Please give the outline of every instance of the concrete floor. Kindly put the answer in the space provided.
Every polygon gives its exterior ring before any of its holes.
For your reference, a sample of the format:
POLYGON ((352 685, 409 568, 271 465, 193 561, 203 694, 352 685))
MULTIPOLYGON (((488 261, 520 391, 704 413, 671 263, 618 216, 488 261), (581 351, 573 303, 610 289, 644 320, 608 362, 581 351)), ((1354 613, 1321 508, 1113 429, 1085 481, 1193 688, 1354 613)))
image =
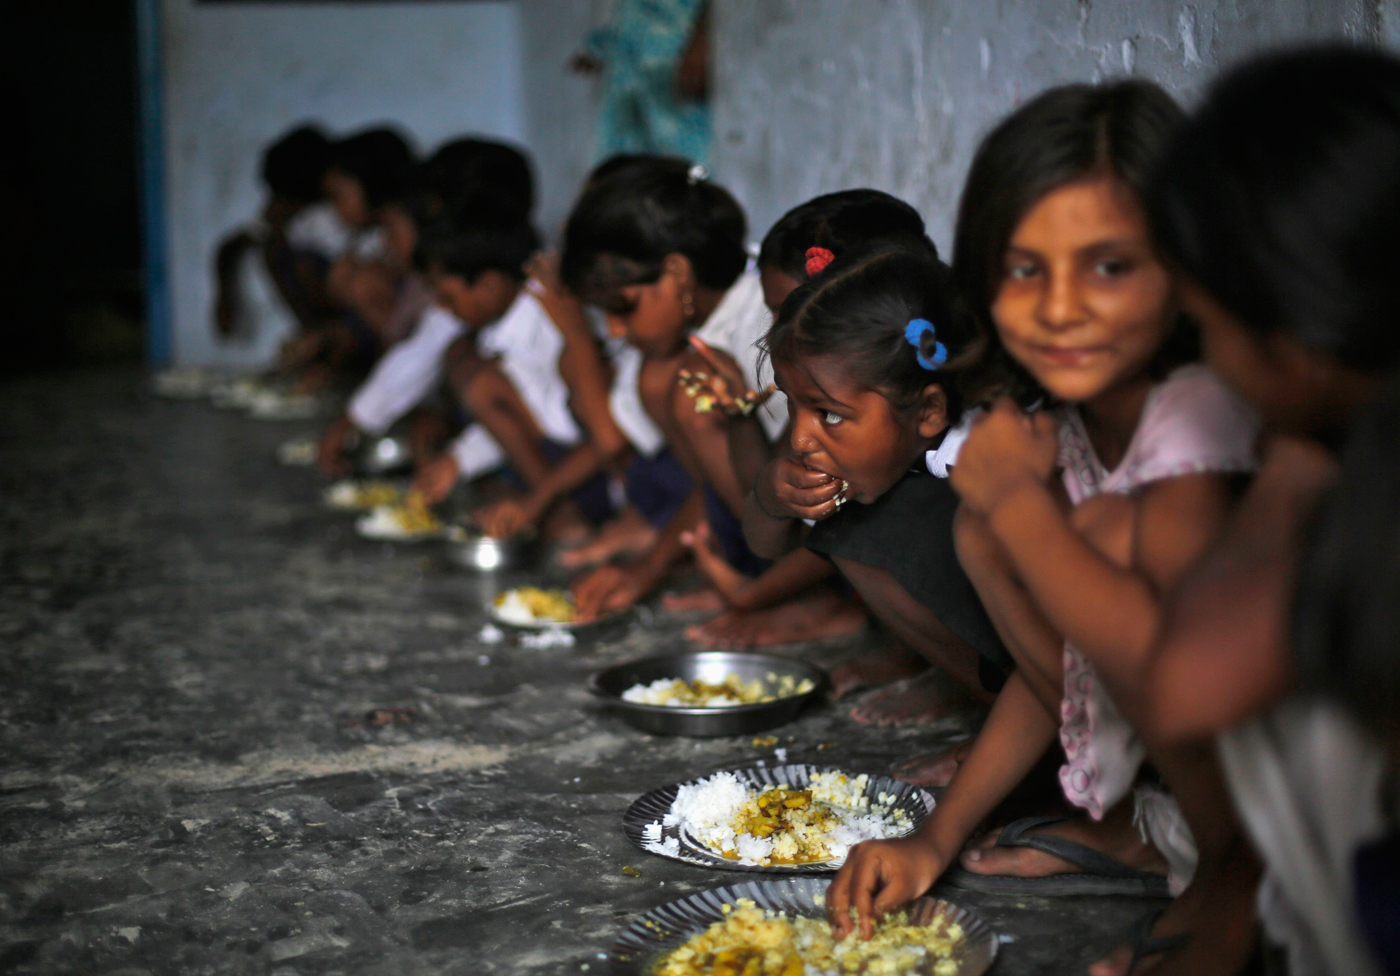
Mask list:
MULTIPOLYGON (((207 406, 152 399, 139 373, 110 371, 8 382, 0 392, 0 894, 0 971, 23 973, 437 974, 607 972, 604 954, 629 917, 682 895, 742 879, 642 854, 623 838, 619 818, 630 800, 652 787, 773 756, 747 738, 699 741, 645 736, 599 710, 583 687, 589 672, 620 658, 683 647, 678 623, 644 609, 627 623, 571 651, 480 644, 481 601, 500 584, 453 573, 430 548, 363 542, 346 517, 323 509, 315 473, 276 466, 276 445, 316 425, 257 422, 207 406), (373 726, 365 715, 378 706, 416 708, 413 722, 373 726)), ((1000 976, 1075 973, 1120 939, 1144 905, 1099 899, 1001 899, 955 892, 1003 934, 1000 976)), ((967 717, 930 730, 865 729, 827 705, 778 731, 792 761, 835 761, 855 770, 885 772, 892 761, 966 733, 967 717)), ((851 651, 850 642, 801 651, 827 663, 851 651)))

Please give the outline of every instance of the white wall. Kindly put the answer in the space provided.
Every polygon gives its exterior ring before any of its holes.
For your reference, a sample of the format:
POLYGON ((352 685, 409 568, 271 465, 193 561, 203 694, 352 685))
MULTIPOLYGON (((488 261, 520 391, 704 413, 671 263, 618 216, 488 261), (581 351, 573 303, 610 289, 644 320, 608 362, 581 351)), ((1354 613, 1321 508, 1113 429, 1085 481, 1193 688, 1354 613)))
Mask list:
POLYGON ((817 194, 857 186, 873 186, 901 196, 921 210, 937 245, 947 253, 957 202, 973 151, 983 134, 1011 108, 1050 85, 1128 75, 1156 80, 1189 105, 1219 70, 1262 48, 1322 39, 1394 44, 1400 39, 1400 0, 910 0, 713 0, 715 174, 746 206, 753 236, 760 237, 785 210, 817 194))
POLYGON ((269 5, 253 4, 196 4, 191 0, 162 0, 166 206, 174 359, 181 363, 238 363, 237 350, 217 345, 209 322, 212 296, 210 265, 213 248, 226 230, 257 213, 262 198, 256 171, 262 147, 291 125, 309 118, 337 133, 386 120, 396 122, 424 149, 459 133, 484 133, 524 143, 526 136, 519 12, 511 2, 269 5))

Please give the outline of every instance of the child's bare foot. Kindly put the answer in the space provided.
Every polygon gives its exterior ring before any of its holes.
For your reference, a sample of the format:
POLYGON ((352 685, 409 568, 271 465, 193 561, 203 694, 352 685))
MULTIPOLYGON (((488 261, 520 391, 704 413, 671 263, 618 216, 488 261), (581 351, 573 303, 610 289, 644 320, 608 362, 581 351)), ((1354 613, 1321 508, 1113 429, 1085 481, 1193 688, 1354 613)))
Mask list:
POLYGON ((833 687, 829 696, 834 702, 856 691, 913 677, 928 669, 928 663, 922 657, 893 642, 889 642, 884 646, 875 648, 838 664, 828 673, 833 687))
POLYGON ((663 609, 671 613, 681 614, 702 612, 717 613, 727 609, 720 593, 712 587, 706 586, 701 588, 685 592, 676 592, 664 594, 661 601, 663 609))
POLYGON ((710 582, 728 607, 740 606, 741 595, 744 589, 753 583, 753 578, 743 574, 731 566, 716 548, 708 521, 701 521, 693 532, 682 535, 682 542, 692 550, 697 567, 710 582))
MULTIPOLYGON (((1121 803, 1106 814, 1102 821, 1095 822, 1086 816, 1039 828, 1034 832, 1071 840, 1104 854, 1120 863, 1139 870, 1166 876, 1168 863, 1132 822, 1133 803, 1129 800, 1121 803)), ((970 844, 960 857, 960 864, 968 871, 975 874, 1033 878, 1083 872, 1081 867, 1040 849, 1025 846, 995 847, 1000 830, 988 833, 970 844)))
POLYGON ((973 742, 969 740, 936 752, 915 757, 897 764, 890 774, 895 778, 919 787, 947 787, 961 763, 970 755, 973 742))
POLYGON ((820 586, 787 602, 765 609, 753 611, 730 611, 704 623, 690 626, 685 631, 687 638, 701 644, 723 648, 761 647, 794 642, 848 636, 858 633, 867 625, 865 614, 858 606, 826 587, 820 586))
POLYGON ((915 677, 898 681, 869 695, 850 710, 850 717, 859 723, 885 727, 906 727, 930 724, 968 707, 971 699, 937 668, 931 668, 915 677))
POLYGON ((560 553, 558 557, 559 564, 564 568, 576 569, 603 563, 618 555, 633 555, 638 554, 650 547, 656 539, 657 531, 636 509, 629 507, 617 518, 601 527, 588 542, 560 553))

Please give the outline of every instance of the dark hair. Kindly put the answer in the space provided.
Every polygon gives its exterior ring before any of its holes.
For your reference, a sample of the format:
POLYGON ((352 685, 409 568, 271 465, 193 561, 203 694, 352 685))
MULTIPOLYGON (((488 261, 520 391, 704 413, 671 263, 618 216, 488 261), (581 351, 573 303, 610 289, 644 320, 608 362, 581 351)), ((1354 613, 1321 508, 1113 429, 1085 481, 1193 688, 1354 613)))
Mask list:
POLYGON ((932 360, 940 343, 950 360, 963 352, 972 336, 966 318, 951 315, 948 269, 929 248, 916 244, 893 244, 886 242, 855 250, 835 259, 825 270, 797 287, 785 300, 762 343, 765 353, 777 362, 794 362, 805 357, 839 355, 854 383, 883 392, 898 409, 912 409, 924 387, 934 382, 944 387, 949 422, 957 422, 963 404, 950 370, 927 370, 918 363, 919 354, 932 360), (925 319, 934 326, 935 334, 923 334, 919 350, 906 339, 906 329, 912 320, 925 319))
POLYGON ((617 172, 638 165, 644 165, 664 162, 668 165, 684 165, 688 169, 691 164, 678 157, 670 157, 653 154, 639 153, 617 153, 600 162, 586 175, 582 185, 585 190, 608 178, 617 172))
POLYGON ((1400 211, 1400 59, 1378 51, 1343 47, 1324 47, 1266 56, 1235 70, 1217 82, 1165 156, 1148 198, 1152 225, 1162 250, 1245 326, 1259 333, 1287 331, 1308 347, 1331 354, 1350 367, 1373 372, 1388 369, 1400 361, 1400 331, 1395 324, 1393 278, 1400 250, 1395 224, 1400 211))
POLYGON ((322 182, 330 157, 330 142, 320 128, 305 123, 282 135, 264 151, 261 166, 261 177, 275 196, 299 202, 311 202, 323 196, 322 182))
POLYGON ((467 205, 454 209, 425 227, 421 234, 415 257, 416 264, 425 271, 439 269, 444 273, 462 276, 470 285, 485 271, 494 269, 522 282, 525 278, 524 265, 540 244, 535 230, 511 209, 494 208, 480 201, 467 201, 467 205))
POLYGON ((459 138, 443 144, 431 156, 416 167, 402 199, 417 220, 425 223, 467 200, 486 200, 488 205, 507 213, 514 213, 520 221, 527 221, 534 206, 534 184, 529 160, 522 151, 501 142, 475 138, 459 138))
POLYGON ((356 179, 363 188, 367 204, 373 209, 399 197, 402 192, 414 162, 412 150, 401 135, 389 128, 374 128, 357 133, 333 143, 330 167, 356 179))
POLYGON ((706 288, 727 289, 743 271, 748 260, 745 245, 746 222, 741 208, 727 191, 695 173, 691 165, 679 160, 660 158, 625 165, 585 189, 567 221, 560 272, 566 285, 585 301, 606 306, 622 287, 658 281, 666 255, 681 254, 690 260, 697 281, 706 288))
MULTIPOLYGON (((990 311, 1003 279, 1007 245, 1023 217, 1041 199, 1056 188, 1099 175, 1109 175, 1142 197, 1160 154, 1185 116, 1169 95, 1155 84, 1136 79, 1095 85, 1075 84, 1052 88, 1019 108, 984 138, 973 159, 957 215, 952 272, 961 301, 978 326, 978 341, 970 355, 964 389, 976 400, 1007 393, 1026 403, 1045 396, 1031 376, 1002 349, 990 311)), ((1195 328, 1182 320, 1150 366, 1158 376, 1199 355, 1195 328)))
POLYGON ((1400 381, 1393 378, 1375 401, 1360 413, 1343 453, 1341 485, 1322 503, 1301 563, 1294 605, 1294 651, 1303 690, 1326 695, 1344 704, 1361 723, 1388 740, 1400 730, 1400 608, 1395 595, 1400 592, 1400 381))
POLYGON ((774 268, 799 282, 807 280, 806 251, 813 247, 824 247, 839 256, 856 246, 879 240, 893 241, 902 240, 925 244, 937 258, 937 249, 926 235, 923 219, 912 206, 887 193, 872 189, 852 189, 818 196, 790 210, 774 224, 763 240, 758 259, 759 266, 774 268))

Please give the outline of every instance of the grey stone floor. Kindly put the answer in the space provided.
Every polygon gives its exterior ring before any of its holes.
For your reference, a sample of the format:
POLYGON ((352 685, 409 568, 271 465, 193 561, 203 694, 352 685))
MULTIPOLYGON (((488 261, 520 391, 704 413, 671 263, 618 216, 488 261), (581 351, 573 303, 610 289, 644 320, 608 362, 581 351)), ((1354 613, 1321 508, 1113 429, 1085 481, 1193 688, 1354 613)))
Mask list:
MULTIPOLYGON (((10 382, 0 388, 0 896, 0 973, 88 973, 595 973, 608 971, 603 954, 629 917, 679 896, 740 879, 639 853, 621 835, 620 813, 635 796, 658 785, 773 756, 747 738, 697 741, 646 736, 599 710, 583 687, 587 673, 613 660, 683 646, 678 624, 644 609, 623 626, 571 651, 479 644, 482 598, 499 585, 449 571, 430 550, 358 540, 347 518, 321 508, 315 474, 275 465, 276 444, 315 425, 257 422, 207 406, 152 399, 137 372, 106 371, 10 382), (364 716, 380 705, 417 709, 412 723, 373 727, 364 716)), ((996 974, 1073 974, 1115 942, 1144 906, 1092 899, 998 899, 957 893, 1005 935, 996 974)), ((872 731, 826 705, 779 732, 792 760, 838 761, 852 769, 882 772, 896 759, 966 732, 967 718, 921 731, 872 731)), ((849 652, 849 645, 806 649, 825 662, 849 652)))

